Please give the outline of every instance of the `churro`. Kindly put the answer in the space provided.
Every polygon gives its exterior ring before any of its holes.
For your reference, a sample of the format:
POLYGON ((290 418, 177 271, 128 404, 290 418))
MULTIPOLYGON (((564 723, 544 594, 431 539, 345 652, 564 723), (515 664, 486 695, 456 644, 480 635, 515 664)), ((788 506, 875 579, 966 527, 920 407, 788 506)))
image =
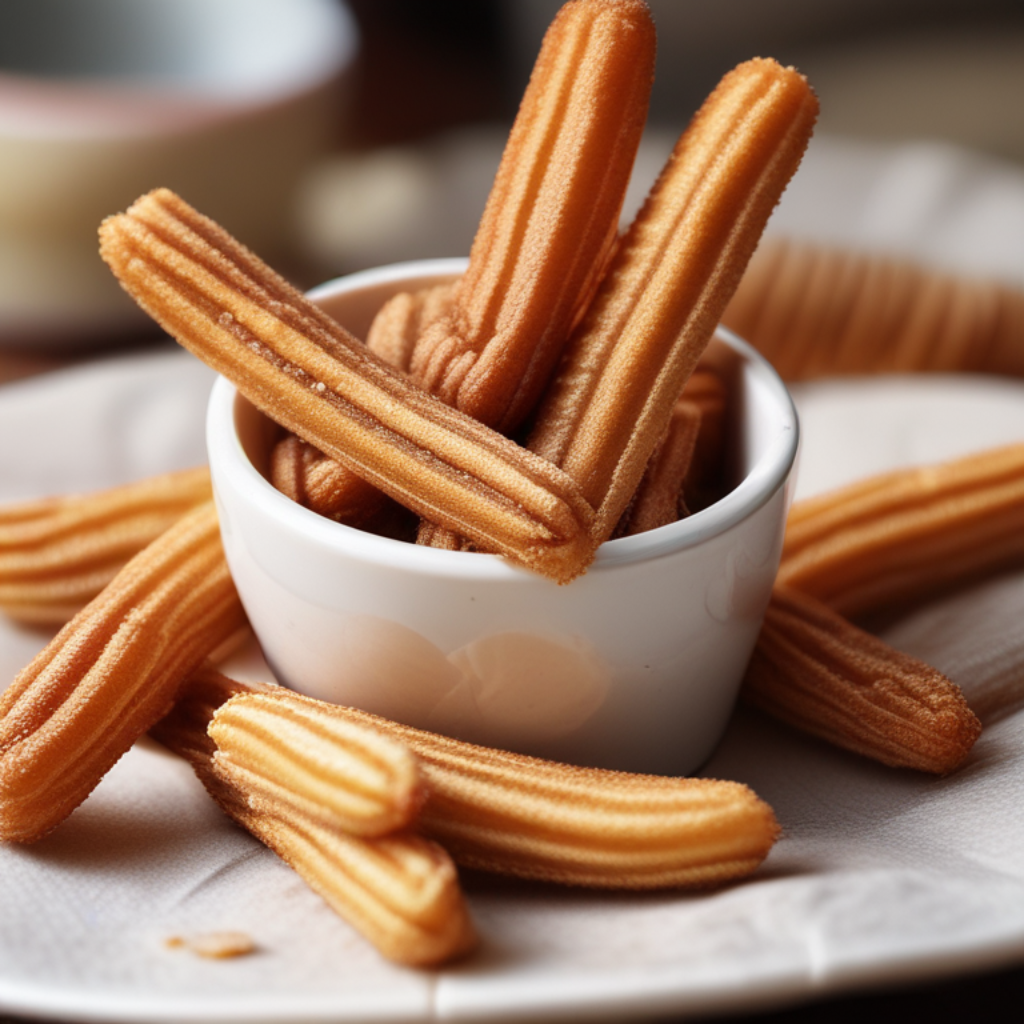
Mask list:
POLYGON ((287 434, 272 447, 269 463, 269 478, 275 487, 297 503, 323 516, 353 527, 364 528, 380 513, 388 499, 383 492, 310 444, 293 434, 287 434))
POLYGON ((565 583, 583 572, 594 556, 593 511, 570 478, 548 462, 429 395, 374 355, 219 227, 165 189, 139 199, 127 213, 107 219, 101 227, 101 253, 130 294, 178 341, 228 378, 266 414, 422 516, 464 534, 480 546, 565 583))
POLYGON ((965 759, 981 728, 955 685, 931 667, 898 652, 844 620, 840 614, 861 615, 924 599, 945 588, 1024 562, 1024 445, 1012 445, 934 466, 882 474, 798 504, 790 512, 777 584, 743 689, 751 700, 793 725, 886 763, 940 773, 952 771, 965 759))
MULTIPOLYGON (((379 311, 367 338, 367 347, 392 365, 410 372, 426 389, 481 422, 509 435, 532 412, 570 333, 593 294, 616 238, 619 215, 645 120, 654 67, 655 33, 646 4, 638 0, 571 0, 563 6, 547 32, 510 135, 470 253, 467 271, 456 283, 395 296, 379 311)), ((313 480, 302 489, 310 508, 354 526, 369 515, 361 506, 373 500, 344 470, 323 469, 319 475, 331 474, 330 493, 320 505, 322 490, 313 480)), ((443 538, 439 546, 463 545, 459 532, 429 522, 421 537, 443 538)))
POLYGON ((410 826, 426 795, 415 760, 406 747, 375 730, 337 717, 324 716, 308 703, 277 701, 268 709, 266 702, 238 699, 220 706, 207 732, 218 748, 210 768, 221 781, 246 794, 247 805, 255 812, 281 817, 296 812, 352 835, 370 838, 410 826))
POLYGON ((101 593, 76 615, 0 695, 0 840, 35 841, 59 824, 89 793, 132 743, 169 709, 182 682, 192 674, 201 661, 245 626, 245 617, 223 555, 215 509, 209 500, 188 514, 131 560, 101 593))
POLYGON ((701 413, 696 404, 681 398, 674 407, 667 432, 652 456, 632 500, 621 518, 616 530, 616 536, 627 536, 648 531, 676 521, 688 514, 683 491, 686 478, 691 468, 701 423, 701 413))
POLYGON ((593 294, 616 238, 619 216, 645 121, 654 70, 655 32, 646 4, 638 0, 571 0, 562 7, 547 32, 510 135, 470 253, 468 268, 456 286, 452 308, 423 334, 413 350, 410 371, 430 391, 483 422, 508 434, 523 422, 536 405, 569 334, 593 294))
POLYGON ((744 278, 724 314, 722 321, 756 346, 786 379, 800 380, 832 375, 890 372, 983 372, 1024 375, 1024 347, 1019 340, 1024 314, 1024 292, 998 281, 960 276, 890 256, 838 249, 784 238, 768 240, 757 251, 744 278))
POLYGON ((957 686, 933 667, 896 649, 858 628, 815 599, 777 585, 767 610, 764 624, 745 677, 742 691, 744 698, 778 718, 841 747, 896 767, 907 767, 937 774, 952 772, 965 761, 982 728, 957 686))
POLYGON ((689 402, 700 411, 700 424, 690 465, 683 483, 684 503, 691 512, 707 507, 724 495, 728 489, 729 468, 727 455, 729 395, 729 387, 722 373, 709 367, 699 365, 687 382, 681 400, 689 402))
POLYGON ((459 534, 455 531, 441 527, 427 520, 422 520, 419 524, 416 536, 416 543, 421 545, 443 550, 459 551, 472 550, 472 546, 459 534))
MULTIPOLYGON (((373 530, 389 499, 378 489, 310 444, 292 434, 287 434, 274 445, 270 460, 270 479, 274 486, 299 504, 323 516, 353 527, 373 530)), ((426 327, 451 308, 454 282, 414 291, 398 293, 386 302, 375 316, 366 339, 367 348, 398 369, 408 370, 413 348, 426 327)))
POLYGON ((635 493, 616 528, 615 537, 634 535, 674 522, 712 503, 724 489, 723 464, 725 437, 726 386, 719 371, 699 364, 689 379, 673 410, 668 430, 651 457, 635 493))
MULTIPOLYGON (((367 528, 381 513, 388 499, 382 492, 344 466, 293 434, 287 434, 273 448, 270 461, 270 478, 274 486, 298 503, 325 517, 354 527, 367 528)), ((450 308, 453 283, 394 295, 377 313, 366 339, 367 348, 398 369, 408 370, 413 346, 426 326, 450 308)))
POLYGON ((388 733, 405 741, 419 758, 432 794, 421 814, 421 828, 442 843, 460 865, 515 876, 597 888, 644 889, 711 886, 751 874, 767 855, 779 832, 772 810, 743 784, 716 780, 655 777, 573 767, 469 745, 402 727, 388 726, 388 733))
POLYGON ((885 473, 794 505, 789 515, 778 582, 817 598, 844 615, 852 616, 926 598, 945 588, 1024 561, 1024 446, 1019 443, 934 466, 885 473))
POLYGON ((138 553, 188 511, 211 497, 209 473, 205 467, 170 473, 90 494, 62 496, 0 507, 0 609, 12 617, 25 622, 62 625, 102 590, 130 558, 138 553))
MULTIPOLYGON (((395 723, 364 712, 313 700, 284 689, 260 690, 236 702, 263 708, 269 720, 294 704, 312 714, 372 728, 408 747, 417 757, 430 794, 419 815, 419 829, 442 845, 463 866, 510 875, 589 887, 635 889, 712 885, 749 874, 765 858, 779 831, 771 809, 742 784, 713 780, 657 777, 574 767, 465 743, 395 723)), ((218 735, 219 756, 231 754, 233 736, 216 732, 216 713, 210 735, 218 735)), ((303 758, 305 747, 299 747, 292 756, 303 758)))
MULTIPOLYGON (((321 813, 308 814, 303 803, 290 796, 271 801, 260 784, 254 800, 250 774, 217 770, 217 748, 206 729, 219 707, 236 693, 257 691, 259 686, 237 684, 206 668, 195 676, 183 690, 173 711, 153 729, 153 737, 188 760, 208 791, 229 816, 286 861, 329 906, 372 943, 387 958, 409 966, 433 966, 469 952, 476 945, 476 935, 450 858, 437 844, 405 830, 374 838, 365 838, 345 833, 321 813)), ((227 730, 240 756, 245 757, 249 738, 246 728, 227 730)), ((368 730, 362 749, 381 752, 381 737, 368 730)), ((316 730, 336 728, 334 722, 320 721, 316 730)), ((346 751, 342 753, 343 764, 352 767, 346 751)), ((280 744, 287 744, 288 732, 284 734, 280 744)), ((279 722, 290 721, 284 713, 279 722)))
POLYGON ((636 489, 654 448, 664 433, 674 405, 736 287, 768 217, 802 157, 817 114, 817 100, 802 76, 771 61, 758 59, 741 65, 725 76, 684 133, 649 198, 624 237, 584 321, 571 338, 556 379, 540 409, 528 445, 577 479, 585 497, 597 510, 595 539, 607 540, 636 489))
POLYGON ((390 298, 376 314, 366 338, 366 347, 395 367, 404 371, 409 370, 416 344, 430 326, 452 311, 456 285, 455 281, 410 292, 401 292, 390 298))

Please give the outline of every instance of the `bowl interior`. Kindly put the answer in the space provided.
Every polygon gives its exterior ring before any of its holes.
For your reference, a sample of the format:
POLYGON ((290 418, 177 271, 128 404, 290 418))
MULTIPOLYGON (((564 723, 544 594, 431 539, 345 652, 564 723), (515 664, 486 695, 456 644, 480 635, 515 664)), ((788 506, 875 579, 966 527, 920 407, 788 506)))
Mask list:
MULTIPOLYGON (((683 520, 647 533, 613 540, 602 545, 590 573, 618 563, 655 558, 669 551, 696 545, 735 526, 756 511, 783 485, 794 465, 798 440, 797 412, 783 383, 767 362, 742 340, 720 327, 704 357, 726 381, 730 391, 726 428, 726 492, 717 502, 683 520)), ((423 288, 450 281, 465 269, 464 259, 418 261, 354 274, 311 290, 309 297, 359 338, 365 337, 380 305, 399 290, 423 288)), ((270 501, 282 516, 319 519, 267 485, 269 452, 281 429, 240 396, 235 396, 232 422, 246 460, 260 474, 264 500, 270 501)), ((404 549, 400 557, 407 561, 423 560, 425 564, 464 566, 472 573, 480 572, 483 563, 498 573, 509 571, 505 563, 490 556, 447 552, 389 541, 382 543, 404 549)), ((345 545, 352 543, 352 531, 341 526, 321 535, 329 542, 345 545)))

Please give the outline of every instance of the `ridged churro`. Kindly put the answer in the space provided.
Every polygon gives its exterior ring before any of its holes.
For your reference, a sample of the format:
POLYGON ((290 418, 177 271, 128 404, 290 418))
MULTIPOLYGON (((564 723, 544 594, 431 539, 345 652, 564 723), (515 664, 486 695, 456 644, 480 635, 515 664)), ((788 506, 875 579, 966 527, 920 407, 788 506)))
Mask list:
MULTIPOLYGON (((380 515, 388 499, 382 492, 341 464, 325 455, 312 445, 288 433, 273 448, 270 463, 270 478, 274 486, 298 503, 325 517, 354 527, 367 528, 380 515)), ((392 365, 407 371, 413 347, 427 324, 431 323, 450 308, 453 283, 395 295, 378 311, 366 339, 367 348, 392 365)))
MULTIPOLYGON (((476 945, 476 935, 450 858, 439 846, 406 830, 368 839, 347 833, 322 813, 309 814, 304 802, 287 793, 287 784, 296 778, 289 773, 275 801, 250 773, 223 770, 216 761, 223 758, 207 730, 219 707, 237 693, 258 690, 259 686, 237 684, 206 668, 197 674, 184 689, 173 711, 152 730, 155 738, 188 760, 211 795, 229 816, 286 861, 329 906, 368 939, 386 958, 410 966, 433 966, 467 953, 476 945)), ((246 757, 253 733, 245 726, 226 730, 237 756, 246 757)), ((361 744, 363 751, 374 750, 373 762, 382 751, 381 734, 366 729, 361 744)), ((337 722, 322 720, 315 724, 314 733, 335 729, 337 722)), ((315 773, 323 769, 314 752, 303 746, 315 773)), ((348 749, 341 752, 342 770, 353 766, 348 749)), ((275 724, 286 725, 292 720, 285 711, 275 724)), ((290 731, 284 731, 278 749, 287 745, 290 731)), ((401 801, 404 783, 397 790, 401 801)))
MULTIPOLYGON (((458 864, 476 869, 579 886, 632 889, 712 885, 749 874, 765 858, 779 831, 771 809, 742 784, 713 780, 657 777, 574 767, 469 744, 408 727, 357 710, 324 703, 280 688, 237 698, 238 703, 262 707, 269 719, 293 705, 321 715, 374 729, 408 747, 417 757, 430 794, 419 816, 419 829, 445 847, 458 864)), ((230 755, 234 737, 216 732, 216 714, 210 734, 218 736, 219 756, 230 755)), ((304 746, 293 753, 303 758, 304 746)))
POLYGON ((727 456, 727 444, 729 429, 729 386, 722 372, 699 365, 687 382, 681 399, 695 405, 700 414, 700 424, 693 455, 683 486, 684 501, 690 512, 707 507, 725 494, 729 487, 728 475, 730 469, 727 456))
POLYGON ((696 404, 681 398, 675 405, 666 434, 655 450, 633 497, 616 529, 616 536, 627 536, 645 532, 676 521, 687 514, 683 490, 685 481, 692 465, 698 434, 701 428, 701 413, 696 404))
POLYGON ((46 834, 72 812, 137 738, 170 708, 179 687, 212 652, 245 626, 245 617, 224 558, 214 506, 210 500, 188 514, 131 560, 101 593, 76 615, 0 695, 0 840, 32 841, 46 834))
POLYGON ((794 505, 789 515, 778 582, 817 598, 843 614, 853 616, 924 598, 944 588, 1024 561, 1024 446, 1018 443, 934 466, 885 473, 794 505))
POLYGON ((586 317, 570 341, 555 383, 541 407, 528 445, 577 479, 587 500, 598 510, 594 536, 601 542, 610 536, 636 488, 654 448, 664 433, 674 405, 736 287, 768 217, 802 157, 817 114, 817 100, 802 76, 767 59, 744 63, 725 76, 684 133, 649 198, 624 237, 586 317))
MULTIPOLYGON (((646 4, 639 0, 572 0, 563 6, 546 34, 472 246, 467 270, 459 282, 396 296, 381 308, 367 338, 367 347, 394 366, 409 371, 428 390, 487 425, 509 434, 533 411, 567 339, 594 292, 617 235, 618 220, 645 120, 654 67, 655 33, 646 4)), ((344 470, 318 469, 332 480, 327 492, 316 480, 301 488, 311 509, 355 526, 367 518, 371 497, 344 470)), ((460 533, 429 523, 422 535, 444 538, 441 546, 462 545, 460 533)))
POLYGON ((646 4, 639 0, 571 0, 562 7, 547 32, 510 135, 470 253, 468 268, 456 286, 452 308, 426 331, 413 350, 410 368, 415 378, 452 405, 509 434, 529 416, 546 385, 567 337, 593 294, 617 235, 619 216, 645 121, 654 71, 655 31, 646 4))
POLYGON ((421 520, 419 524, 415 539, 417 544, 442 550, 461 551, 470 551, 474 548, 457 532, 437 525, 427 520, 421 520))
POLYGON ((938 774, 950 773, 965 761, 982 728, 957 686, 939 671, 864 632, 813 598, 778 585, 774 590, 742 689, 744 698, 783 721, 841 747, 896 767, 907 767, 938 774))
POLYGON ((564 583, 583 572, 594 556, 593 511, 570 478, 546 461, 417 388, 399 371, 385 364, 220 228, 167 190, 158 190, 139 199, 127 213, 107 219, 101 227, 101 254, 139 304, 181 343, 225 376, 272 418, 422 516, 471 537, 483 550, 493 551, 564 583))
POLYGON ((887 763, 940 773, 954 770, 967 755, 981 728, 954 684, 928 665, 894 651, 839 616, 867 614, 934 596, 939 590, 1024 563, 1024 445, 1013 445, 933 466, 882 474, 795 505, 790 513, 777 585, 745 684, 746 695, 779 718, 840 745, 887 763))
POLYGON ((791 239, 770 239, 758 249, 745 276, 723 316, 723 322, 760 349, 785 379, 800 380, 832 375, 892 372, 983 372, 1024 376, 1024 344, 1019 343, 1024 319, 1024 291, 996 281, 952 274, 891 256, 837 249, 791 239))
POLYGON ((456 285, 455 281, 410 292, 401 292, 390 298, 376 314, 365 340, 367 347, 387 362, 404 371, 409 370, 416 344, 428 328, 452 310, 456 285))
POLYGON ((0 609, 10 616, 25 622, 62 625, 104 588, 128 560, 154 540, 186 512, 212 497, 208 469, 200 468, 170 473, 90 494, 61 496, 0 507, 0 609))
POLYGON ((364 528, 379 514, 389 499, 383 492, 310 444, 293 434, 287 434, 274 445, 269 459, 269 477, 274 486, 297 503, 326 517, 353 527, 364 528))
POLYGON ((410 826, 426 795, 415 759, 406 747, 375 730, 335 716, 326 716, 307 703, 276 701, 269 711, 264 701, 236 699, 220 707, 207 732, 218 748, 211 769, 221 781, 244 793, 252 811, 282 816, 285 809, 355 836, 374 837, 410 826))
POLYGON ((766 857, 779 832, 772 810, 744 785, 721 780, 665 778, 572 767, 468 745, 401 727, 389 727, 388 733, 406 742, 419 758, 432 794, 421 814, 421 828, 441 843, 462 866, 516 876, 597 888, 645 889, 712 886, 751 874, 766 857))
MULTIPOLYGON (((353 527, 373 530, 377 519, 384 513, 389 500, 382 492, 341 464, 293 434, 286 434, 273 448, 270 461, 270 478, 275 487, 299 504, 323 516, 353 527)), ((366 347, 397 369, 408 370, 413 348, 427 326, 451 308, 454 282, 395 295, 384 304, 375 316, 366 339, 366 347)))
POLYGON ((706 366, 698 366, 688 380, 673 410, 668 429, 652 455, 635 493, 615 530, 615 537, 635 535, 674 522, 711 503, 716 498, 724 483, 723 465, 725 432, 726 388, 720 373, 706 366))

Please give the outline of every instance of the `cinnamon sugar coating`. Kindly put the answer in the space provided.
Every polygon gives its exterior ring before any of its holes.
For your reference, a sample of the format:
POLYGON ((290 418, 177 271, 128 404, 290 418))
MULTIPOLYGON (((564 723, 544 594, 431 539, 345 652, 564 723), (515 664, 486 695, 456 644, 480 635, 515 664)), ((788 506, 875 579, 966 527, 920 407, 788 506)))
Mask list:
POLYGON ((207 467, 163 474, 90 494, 61 496, 0 507, 0 609, 13 618, 32 623, 63 625, 109 583, 125 563, 176 522, 180 517, 212 496, 207 467))
POLYGON ((128 292, 177 340, 229 379, 268 416, 423 516, 465 534, 481 546, 564 583, 583 572, 597 550, 590 529, 594 513, 570 478, 547 462, 426 393, 378 358, 219 227, 167 190, 158 190, 139 199, 127 213, 107 219, 101 228, 101 253, 128 292))
MULTIPOLYGON (((461 957, 476 947, 476 935, 452 860, 438 845, 405 829, 372 838, 349 833, 319 810, 313 813, 284 786, 272 797, 260 782, 253 788, 251 775, 217 766, 217 746, 207 732, 219 709, 237 695, 262 691, 265 687, 237 683, 206 667, 189 681, 173 711, 152 730, 156 739, 189 761, 200 780, 225 813, 288 863, 329 906, 373 944, 384 957, 410 967, 430 967, 461 957)), ((373 750, 372 762, 381 751, 383 738, 372 730, 364 731, 363 750, 373 750)), ((236 741, 245 733, 230 729, 227 733, 236 741)))
POLYGON ((981 731, 981 724, 968 706, 959 688, 935 668, 895 649, 841 617, 816 599, 778 585, 774 591, 743 685, 743 697, 783 721, 831 743, 894 767, 907 767, 937 774, 947 774, 963 764, 981 731))
POLYGON ((467 270, 456 286, 450 310, 429 327, 413 348, 410 370, 423 385, 449 403, 507 434, 520 425, 535 407, 570 332, 592 296, 616 238, 620 212, 645 121, 654 71, 655 33, 647 5, 639 0, 572 0, 561 8, 546 34, 511 132, 471 250, 467 270))
POLYGON ((129 562, 99 596, 78 613, 0 695, 0 840, 34 841, 50 831, 84 800, 111 767, 150 726, 169 710, 182 683, 207 656, 245 626, 246 620, 223 555, 216 513, 211 500, 196 508, 129 562))
POLYGON ((647 201, 623 239, 587 315, 569 343, 555 382, 544 401, 527 445, 575 478, 597 513, 595 540, 607 540, 633 495, 656 444, 664 434, 674 406, 736 288, 770 214, 801 159, 817 115, 817 101, 803 76, 768 59, 744 63, 725 76, 683 135, 647 201))

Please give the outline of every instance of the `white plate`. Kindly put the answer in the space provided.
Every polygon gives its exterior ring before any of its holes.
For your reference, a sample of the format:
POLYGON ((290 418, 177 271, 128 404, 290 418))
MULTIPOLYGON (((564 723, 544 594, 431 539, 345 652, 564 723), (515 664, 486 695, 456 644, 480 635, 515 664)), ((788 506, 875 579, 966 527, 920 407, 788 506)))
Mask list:
MULTIPOLYGON (((603 895, 473 877, 466 884, 484 946, 467 964, 434 973, 406 971, 385 963, 282 864, 220 816, 184 765, 147 744, 132 751, 67 823, 40 844, 0 848, 0 1012, 83 1021, 330 1021, 524 1018, 533 1013, 583 1020, 655 1012, 690 1013, 761 1008, 860 986, 947 974, 1024 958, 1024 818, 1018 812, 1024 718, 1009 687, 1024 661, 1019 625, 1024 605, 1024 575, 1006 576, 909 616, 888 631, 889 638, 947 670, 983 711, 987 728, 969 765, 949 780, 887 770, 806 739, 753 714, 740 711, 705 773, 747 781, 774 806, 786 832, 760 873, 746 883, 706 894, 603 895), (166 946, 166 939, 227 929, 245 931, 259 944, 258 954, 229 961, 206 961, 166 946)), ((0 389, 0 499, 103 485, 203 459, 202 412, 211 376, 188 357, 177 353, 125 358, 0 389)), ((797 396, 804 423, 802 494, 892 465, 943 458, 1004 441, 1024 440, 1024 383, 936 378, 804 385, 797 396)), ((0 669, 9 680, 47 637, 0 621, 0 669)))

